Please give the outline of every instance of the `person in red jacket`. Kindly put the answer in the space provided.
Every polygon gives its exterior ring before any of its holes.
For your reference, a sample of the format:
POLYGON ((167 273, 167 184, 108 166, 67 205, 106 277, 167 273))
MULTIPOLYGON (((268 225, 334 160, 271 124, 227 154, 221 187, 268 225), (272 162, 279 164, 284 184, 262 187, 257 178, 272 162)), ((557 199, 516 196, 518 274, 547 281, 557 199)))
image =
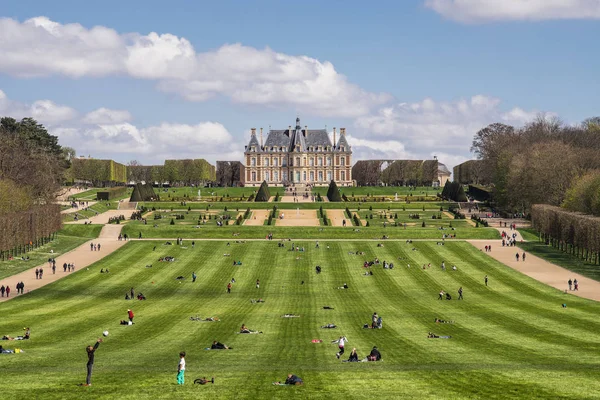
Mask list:
POLYGON ((7 285, 5 290, 6 294, 6 297, 9 297, 10 291, 10 287, 8 286, 7 285))
POLYGON ((128 315, 130 322, 134 323, 133 322, 134 314, 132 310, 130 309, 128 309, 127 311, 128 313, 128 315))

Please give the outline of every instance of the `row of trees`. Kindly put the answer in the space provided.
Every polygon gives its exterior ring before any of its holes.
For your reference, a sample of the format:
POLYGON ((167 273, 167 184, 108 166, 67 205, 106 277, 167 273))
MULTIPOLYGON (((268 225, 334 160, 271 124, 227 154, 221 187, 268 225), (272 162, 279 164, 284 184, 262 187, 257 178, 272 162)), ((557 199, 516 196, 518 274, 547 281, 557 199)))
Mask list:
POLYGON ((561 250, 580 257, 594 263, 600 263, 600 218, 593 216, 575 212, 568 211, 562 208, 543 204, 537 204, 532 207, 531 213, 533 225, 541 234, 547 243, 561 250))
POLYGON ((216 161, 216 182, 218 186, 225 187, 234 187, 239 185, 241 181, 242 175, 242 163, 238 161, 216 161))
POLYGON ((374 186, 382 184, 392 186, 412 185, 415 186, 431 186, 434 181, 438 179, 438 160, 362 160, 357 162, 352 169, 352 175, 359 186, 374 186))
POLYGON ((60 207, 53 203, 65 178, 65 172, 69 165, 74 152, 70 149, 61 147, 56 136, 50 135, 44 126, 31 118, 25 118, 20 121, 10 118, 0 118, 0 250, 2 256, 35 247, 46 240, 61 227, 60 207))
POLYGON ((127 167, 124 165, 111 160, 104 160, 87 158, 83 159, 73 158, 70 173, 74 179, 92 182, 92 186, 101 187, 112 186, 121 184, 122 185, 127 184, 127 167))
POLYGON ((589 119, 577 126, 566 125, 557 119, 541 116, 521 128, 498 123, 491 124, 475 134, 471 149, 484 164, 482 168, 491 172, 494 189, 494 199, 498 206, 507 210, 523 212, 527 213, 533 204, 544 203, 560 207, 566 197, 567 191, 573 183, 591 171, 600 169, 600 118, 589 119))
POLYGON ((493 174, 489 164, 483 160, 469 160, 458 165, 453 168, 453 181, 462 184, 488 185, 492 183, 493 174))
POLYGON ((215 167, 207 161, 203 159, 186 159, 182 160, 166 160, 163 167, 159 165, 149 166, 142 166, 138 161, 134 160, 129 163, 127 168, 128 176, 128 180, 134 182, 156 182, 160 183, 167 182, 188 186, 194 185, 198 186, 208 182, 212 182, 216 180, 216 174, 215 167))

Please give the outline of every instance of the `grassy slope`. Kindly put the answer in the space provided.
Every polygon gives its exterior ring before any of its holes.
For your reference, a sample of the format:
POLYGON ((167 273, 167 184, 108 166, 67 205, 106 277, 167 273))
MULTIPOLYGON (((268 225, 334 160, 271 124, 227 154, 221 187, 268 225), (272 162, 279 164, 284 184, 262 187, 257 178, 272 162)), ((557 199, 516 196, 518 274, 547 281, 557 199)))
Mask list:
POLYGON ((63 222, 69 222, 74 221, 76 213, 78 216, 79 220, 85 219, 105 212, 109 210, 116 210, 118 207, 118 202, 110 202, 102 201, 90 206, 87 210, 83 210, 71 213, 63 214, 62 219, 63 222))
POLYGON ((444 248, 433 243, 387 243, 384 248, 363 244, 321 241, 321 250, 313 250, 313 243, 303 243, 309 250, 301 255, 278 248, 276 242, 260 242, 227 246, 224 242, 198 243, 194 249, 159 245, 153 253, 154 242, 132 243, 95 265, 23 297, 0 304, 3 333, 17 335, 25 325, 33 328, 30 342, 2 342, 7 347, 21 346, 26 353, 0 356, 4 398, 72 398, 91 395, 95 398, 290 398, 332 398, 372 398, 375 391, 378 398, 494 399, 509 398, 591 398, 600 391, 598 376, 600 337, 599 304, 553 290, 492 260, 466 243, 447 244, 444 248), (328 342, 341 334, 349 336, 348 352, 356 346, 362 359, 374 344, 382 351, 383 363, 346 364, 334 358, 336 347, 328 342), (76 387, 85 377, 85 345, 91 344, 104 328, 112 334, 98 350, 92 388, 76 387), (361 262, 376 257, 396 261, 394 271, 375 269, 372 277, 361 276, 361 262), (178 351, 187 350, 186 386, 175 386, 178 351), (305 387, 274 387, 270 382, 282 379, 290 371, 304 378, 305 387), (464 288, 465 301, 437 301, 437 293, 442 287, 454 294, 460 285, 464 288), (384 330, 362 330, 375 310, 384 317, 384 330), (414 267, 429 262, 438 266, 442 260, 460 267, 457 272, 414 267), (122 296, 132 286, 146 294, 148 301, 123 301, 122 296), (202 351, 214 338, 235 347, 229 351, 202 351), (131 306, 136 313, 136 324, 130 328, 117 325, 131 306), (216 376, 217 384, 200 387, 191 384, 193 377, 216 376), (189 322, 190 315, 220 316, 222 323, 189 322), (235 335, 241 323, 266 332, 262 335, 235 335), (428 331, 453 336, 451 340, 425 339, 428 331), (155 260, 164 255, 176 256, 176 263, 160 263, 155 260), (232 294, 225 294, 225 287, 232 275, 236 278, 232 294), (435 325, 434 317, 457 321, 454 325, 435 325), (324 331, 318 327, 331 321, 340 329, 324 331), (285 313, 300 313, 302 318, 286 319, 278 317, 285 313), (266 304, 252 305, 250 298, 266 298, 266 304), (197 283, 188 280, 192 270, 200 275, 197 283), (243 267, 232 267, 232 259, 243 259, 243 267), (367 252, 365 257, 347 254, 358 249, 367 252), (490 287, 482 285, 483 275, 490 275, 490 287), (344 282, 350 285, 347 291, 333 289, 344 282), (316 264, 324 267, 321 276, 313 273, 316 264), (182 284, 173 279, 180 274, 187 278, 182 284), (311 344, 313 338, 325 339, 323 344, 311 344), (261 279, 261 289, 254 288, 255 279, 261 279), (332 305, 336 310, 321 310, 323 305, 332 305), (110 275, 97 273, 110 266, 110 275), (565 300, 570 304, 566 310, 559 307, 565 300))
POLYGON ((46 261, 51 257, 56 257, 69 251, 77 247, 92 238, 97 237, 103 225, 65 225, 62 230, 58 232, 58 237, 53 241, 45 245, 26 254, 31 259, 28 261, 16 260, 0 262, 0 279, 19 273, 28 269, 39 265, 46 261), (53 253, 49 252, 53 249, 53 253))
MULTIPOLYGON (((96 193, 100 191, 100 192, 106 190, 106 188, 94 188, 86 191, 75 194, 70 197, 75 199, 79 201, 96 201, 96 193)), ((122 199, 126 199, 130 198, 133 190, 134 189, 128 188, 127 192, 123 196, 113 199, 113 201, 122 199)))
POLYGON ((349 239, 379 239, 386 235, 391 239, 441 239, 443 233, 449 233, 456 234, 458 239, 497 239, 501 237, 498 231, 492 228, 476 228, 470 225, 466 221, 444 220, 440 221, 432 220, 427 220, 425 229, 421 227, 422 221, 417 221, 417 226, 399 227, 382 227, 379 219, 369 220, 371 227, 360 227, 358 232, 352 227, 326 227, 322 226, 314 227, 284 227, 272 226, 267 230, 260 226, 243 226, 233 225, 218 227, 214 220, 206 220, 206 224, 196 228, 197 216, 191 215, 186 215, 187 219, 175 221, 175 225, 169 225, 171 218, 167 217, 160 220, 154 220, 149 216, 147 226, 138 221, 132 221, 124 226, 123 232, 136 239, 141 231, 143 238, 172 238, 176 237, 189 238, 222 238, 227 239, 264 238, 268 232, 273 233, 276 239, 289 238, 324 239, 328 238, 349 239), (452 231, 447 228, 451 221, 456 230, 452 231), (446 227, 444 231, 439 230, 440 225, 446 227), (240 233, 237 237, 233 238, 233 233, 240 233), (155 229, 154 225, 159 225, 155 229))

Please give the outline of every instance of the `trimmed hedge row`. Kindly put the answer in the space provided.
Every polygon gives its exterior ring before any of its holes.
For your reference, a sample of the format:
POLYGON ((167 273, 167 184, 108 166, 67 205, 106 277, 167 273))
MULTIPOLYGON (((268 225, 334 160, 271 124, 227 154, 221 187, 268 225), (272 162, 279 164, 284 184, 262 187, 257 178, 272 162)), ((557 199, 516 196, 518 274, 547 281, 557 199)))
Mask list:
POLYGON ((127 187, 116 187, 112 188, 109 188, 104 190, 100 192, 100 191, 96 193, 96 199, 102 201, 102 200, 106 201, 121 197, 126 194, 127 190, 127 187))

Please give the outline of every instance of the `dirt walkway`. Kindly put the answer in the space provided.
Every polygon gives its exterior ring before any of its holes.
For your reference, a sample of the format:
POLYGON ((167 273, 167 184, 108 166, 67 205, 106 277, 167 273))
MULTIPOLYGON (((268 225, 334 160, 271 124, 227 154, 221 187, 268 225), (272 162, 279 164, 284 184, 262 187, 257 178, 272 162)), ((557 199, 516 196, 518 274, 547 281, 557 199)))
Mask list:
POLYGON ((327 209, 329 210, 325 210, 328 218, 331 222, 331 225, 335 227, 342 227, 343 225, 343 221, 346 220, 346 227, 352 227, 352 220, 348 219, 343 210, 333 209, 327 209))
POLYGON ((281 215, 285 217, 276 221, 276 226, 319 226, 320 222, 317 216, 317 210, 295 210, 281 210, 281 215))
MULTIPOLYGON (((594 280, 575 273, 535 256, 531 254, 526 254, 526 261, 522 261, 523 250, 517 247, 502 247, 501 241, 495 240, 468 240, 468 242, 482 251, 485 245, 492 245, 492 251, 487 253, 490 256, 508 266, 518 271, 543 283, 563 291, 568 289, 568 285, 567 281, 570 279, 577 279, 579 284, 579 290, 568 293, 585 298, 600 301, 600 282, 594 280), (520 254, 519 262, 516 261, 516 253, 520 254)), ((520 242, 521 238, 519 234, 516 242, 520 242)), ((508 230, 509 235, 515 232, 508 230)), ((489 275, 493 280, 493 274, 489 275)))
POLYGON ((260 226, 264 225, 264 221, 267 219, 270 212, 270 210, 253 210, 251 215, 250 218, 249 218, 245 220, 243 225, 252 226, 260 226))
POLYGON ((285 196, 281 196, 281 200, 279 200, 283 203, 311 203, 314 202, 310 196, 306 198, 305 198, 301 195, 296 196, 296 197, 289 195, 283 195, 285 196))
MULTIPOLYGON (((105 225, 101 231, 98 238, 91 240, 72 250, 56 258, 56 273, 52 275, 52 270, 48 263, 43 264, 2 280, 0 284, 11 287, 11 298, 17 297, 16 290, 16 284, 22 281, 24 284, 24 290, 25 294, 31 291, 51 283, 74 272, 63 272, 63 263, 73 263, 75 266, 75 272, 80 270, 105 257, 127 243, 124 241, 118 241, 117 238, 122 229, 123 225, 105 225), (43 280, 35 279, 35 268, 44 268, 43 280), (90 251, 90 243, 101 244, 101 251, 90 251)), ((0 297, 0 302, 9 300, 9 298, 4 297, 0 297)))

